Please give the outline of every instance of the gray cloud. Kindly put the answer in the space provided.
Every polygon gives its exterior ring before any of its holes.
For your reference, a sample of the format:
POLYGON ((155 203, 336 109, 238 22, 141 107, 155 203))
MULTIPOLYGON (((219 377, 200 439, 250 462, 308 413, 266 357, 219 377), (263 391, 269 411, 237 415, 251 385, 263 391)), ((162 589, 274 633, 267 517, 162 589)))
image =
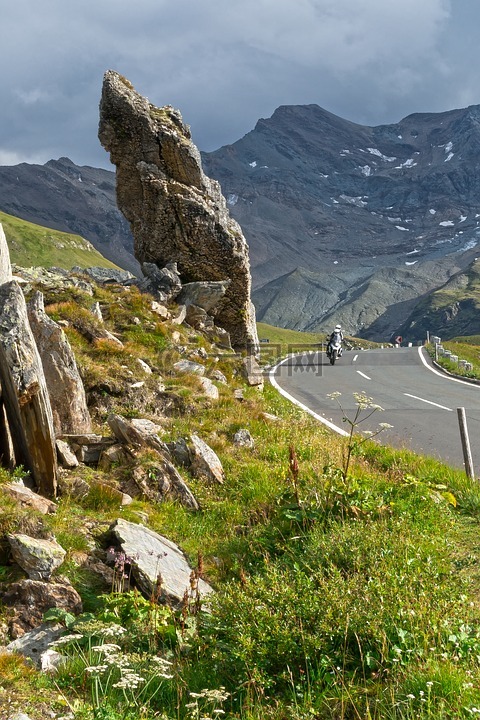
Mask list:
POLYGON ((109 167, 108 157, 97 140, 98 108, 104 71, 111 68, 125 75, 139 91, 157 105, 172 104, 180 110, 201 150, 211 150, 236 140, 254 127, 259 117, 269 117, 278 105, 315 103, 349 120, 372 125, 396 121, 413 112, 437 112, 480 102, 480 89, 476 75, 480 50, 475 34, 480 18, 480 7, 468 0, 208 0, 81 0, 44 0, 40 6, 32 0, 17 0, 2 12, 2 43, 0 47, 2 111, 0 115, 0 163, 41 162, 67 155, 76 163, 109 167))

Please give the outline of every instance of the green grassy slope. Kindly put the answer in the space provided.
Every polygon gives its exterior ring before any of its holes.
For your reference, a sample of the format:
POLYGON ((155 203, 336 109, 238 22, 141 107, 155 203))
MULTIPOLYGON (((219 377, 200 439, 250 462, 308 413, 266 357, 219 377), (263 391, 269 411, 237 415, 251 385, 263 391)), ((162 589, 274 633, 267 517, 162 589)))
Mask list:
POLYGON ((0 222, 3 226, 9 248, 12 263, 25 267, 36 266, 50 267, 55 266, 70 269, 74 266, 87 267, 96 266, 112 268, 118 267, 104 257, 86 240, 78 235, 74 235, 44 227, 25 221, 0 211, 0 222))

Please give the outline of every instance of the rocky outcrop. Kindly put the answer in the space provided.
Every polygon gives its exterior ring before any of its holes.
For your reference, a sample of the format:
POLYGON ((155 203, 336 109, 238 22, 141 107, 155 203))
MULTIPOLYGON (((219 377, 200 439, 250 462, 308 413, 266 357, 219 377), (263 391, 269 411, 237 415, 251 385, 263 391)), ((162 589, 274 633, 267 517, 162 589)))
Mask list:
POLYGON ((55 433, 59 435, 67 433, 89 433, 91 429, 91 420, 87 405, 84 387, 77 366, 73 351, 62 328, 45 313, 43 295, 37 290, 28 304, 28 316, 30 324, 42 362, 52 410, 55 433))
POLYGON ((215 311, 217 323, 230 333, 233 346, 257 350, 257 339, 254 310, 250 298, 251 280, 247 245, 239 225, 230 216, 218 183, 208 178, 203 172, 199 153, 179 113, 169 106, 158 108, 136 92, 130 83, 116 72, 108 71, 104 77, 100 111, 99 138, 116 167, 118 204, 130 224, 134 238, 135 254, 140 263, 153 262, 160 267, 176 261, 183 281, 230 281, 225 297, 215 311))
POLYGON ((43 368, 31 329, 28 321, 26 303, 21 289, 16 280, 0 285, 0 382, 4 407, 17 464, 22 464, 31 471, 33 479, 42 495, 56 496, 57 470, 54 427, 51 408, 43 368))

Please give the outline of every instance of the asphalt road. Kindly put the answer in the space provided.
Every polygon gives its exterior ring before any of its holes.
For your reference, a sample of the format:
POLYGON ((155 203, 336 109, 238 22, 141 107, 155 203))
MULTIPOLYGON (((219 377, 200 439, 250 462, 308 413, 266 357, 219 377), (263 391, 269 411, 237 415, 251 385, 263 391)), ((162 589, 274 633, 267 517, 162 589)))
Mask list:
MULTIPOLYGON (((437 458, 454 467, 463 468, 464 464, 457 409, 461 407, 465 408, 472 457, 476 477, 480 472, 480 386, 451 378, 435 369, 423 348, 414 347, 359 351, 344 351, 342 358, 332 367, 323 351, 289 358, 277 366, 271 373, 271 380, 283 394, 304 406, 322 422, 341 432, 349 429, 342 417, 353 419, 357 408, 353 393, 364 393, 383 409, 358 424, 357 432, 378 430, 379 423, 389 423, 394 427, 383 431, 377 437, 378 441, 399 448, 408 448, 419 453, 437 458), (338 402, 327 396, 335 392, 341 392, 338 402)), ((362 411, 360 418, 365 417, 369 411, 362 411)))

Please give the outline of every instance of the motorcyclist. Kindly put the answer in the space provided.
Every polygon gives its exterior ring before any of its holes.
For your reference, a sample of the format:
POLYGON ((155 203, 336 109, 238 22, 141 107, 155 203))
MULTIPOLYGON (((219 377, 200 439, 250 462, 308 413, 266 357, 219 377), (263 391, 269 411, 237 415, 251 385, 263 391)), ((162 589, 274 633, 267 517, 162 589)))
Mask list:
MULTIPOLYGON (((344 337, 342 329, 340 324, 337 324, 334 328, 331 334, 330 334, 327 346, 327 356, 330 356, 331 344, 340 341, 340 344, 343 343, 344 337)), ((341 356, 343 350, 340 346, 339 356, 341 356)))

